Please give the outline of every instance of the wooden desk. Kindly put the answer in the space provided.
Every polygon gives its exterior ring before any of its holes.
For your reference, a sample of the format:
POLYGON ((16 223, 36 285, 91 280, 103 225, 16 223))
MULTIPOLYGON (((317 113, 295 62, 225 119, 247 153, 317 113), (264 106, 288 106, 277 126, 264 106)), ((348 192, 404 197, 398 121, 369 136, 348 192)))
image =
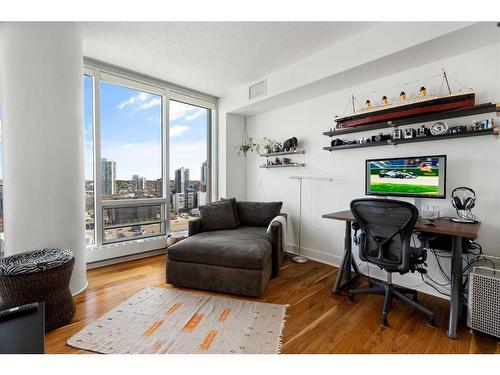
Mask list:
MULTIPOLYGON (((462 314, 462 264, 463 240, 477 238, 479 234, 480 223, 474 224, 466 224, 453 222, 447 219, 438 219, 435 225, 428 225, 419 220, 414 227, 414 231, 447 235, 452 236, 452 252, 450 308, 448 332, 448 338, 458 339, 457 326, 462 314)), ((346 221, 345 232, 345 237, 344 241, 345 245, 344 256, 333 287, 333 293, 338 293, 341 289, 350 284, 353 279, 360 274, 356 264, 352 255, 351 232, 351 225, 355 220, 350 210, 347 210, 323 215, 322 218, 346 221)))

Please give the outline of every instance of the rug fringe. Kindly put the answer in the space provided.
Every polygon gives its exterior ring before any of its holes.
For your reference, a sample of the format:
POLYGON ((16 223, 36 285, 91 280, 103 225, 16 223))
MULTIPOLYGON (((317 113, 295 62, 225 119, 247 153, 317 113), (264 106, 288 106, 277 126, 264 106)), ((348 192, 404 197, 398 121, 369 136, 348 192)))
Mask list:
POLYGON ((287 311, 290 306, 289 304, 284 304, 286 305, 283 305, 285 310, 283 316, 280 326, 280 333, 278 339, 278 345, 277 354, 282 354, 283 340, 283 335, 285 323, 288 316, 287 311))

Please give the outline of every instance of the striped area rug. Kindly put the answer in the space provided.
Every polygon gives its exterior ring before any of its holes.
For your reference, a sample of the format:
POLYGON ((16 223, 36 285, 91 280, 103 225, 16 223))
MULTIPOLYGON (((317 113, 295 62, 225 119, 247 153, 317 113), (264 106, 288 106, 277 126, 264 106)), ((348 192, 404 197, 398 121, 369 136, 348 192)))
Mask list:
POLYGON ((281 344, 281 337, 285 321, 286 305, 274 304, 239 300, 202 294, 189 293, 173 289, 159 288, 146 288, 119 305, 66 341, 70 346, 95 352, 120 354, 131 353, 142 353, 146 354, 163 353, 191 354, 198 353, 225 354, 275 354, 280 352, 281 344))

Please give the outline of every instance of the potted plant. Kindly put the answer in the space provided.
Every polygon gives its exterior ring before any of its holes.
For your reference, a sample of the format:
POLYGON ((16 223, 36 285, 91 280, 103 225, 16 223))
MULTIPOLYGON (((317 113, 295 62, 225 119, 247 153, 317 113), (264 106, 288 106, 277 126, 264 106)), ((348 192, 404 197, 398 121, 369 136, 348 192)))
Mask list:
POLYGON ((281 143, 266 137, 264 137, 263 140, 264 141, 262 145, 266 153, 280 152, 282 151, 282 147, 281 143))
POLYGON ((260 146, 252 137, 248 137, 238 148, 238 151, 239 155, 242 155, 246 157, 248 152, 259 151, 260 147, 260 146))

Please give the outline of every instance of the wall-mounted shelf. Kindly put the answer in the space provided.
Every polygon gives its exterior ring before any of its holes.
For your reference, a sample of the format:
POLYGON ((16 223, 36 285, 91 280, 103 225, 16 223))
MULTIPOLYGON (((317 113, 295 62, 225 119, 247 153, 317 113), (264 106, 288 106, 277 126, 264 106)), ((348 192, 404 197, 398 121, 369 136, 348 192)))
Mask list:
POLYGON ((305 154, 305 151, 303 150, 296 150, 294 151, 284 151, 280 152, 264 153, 259 154, 259 156, 264 157, 282 156, 289 155, 294 155, 305 154))
POLYGON ((268 165, 261 165, 258 167, 267 169, 276 168, 282 168, 301 167, 305 167, 305 163, 291 163, 289 164, 268 165))
POLYGON ((462 133, 448 134, 432 136, 410 138, 398 140, 393 140, 378 142, 358 143, 356 144, 325 147, 322 149, 329 151, 333 151, 357 148, 362 148, 380 146, 396 145, 400 144, 422 142, 442 140, 459 138, 480 136, 487 135, 499 135, 499 127, 495 127, 495 128, 470 132, 462 133))
POLYGON ((494 112, 500 113, 500 103, 495 104, 491 103, 485 103, 469 108, 452 110, 411 117, 403 119, 388 121, 348 128, 328 131, 322 134, 330 137, 361 132, 391 128, 399 126, 409 125, 432 121, 475 115, 494 112))

